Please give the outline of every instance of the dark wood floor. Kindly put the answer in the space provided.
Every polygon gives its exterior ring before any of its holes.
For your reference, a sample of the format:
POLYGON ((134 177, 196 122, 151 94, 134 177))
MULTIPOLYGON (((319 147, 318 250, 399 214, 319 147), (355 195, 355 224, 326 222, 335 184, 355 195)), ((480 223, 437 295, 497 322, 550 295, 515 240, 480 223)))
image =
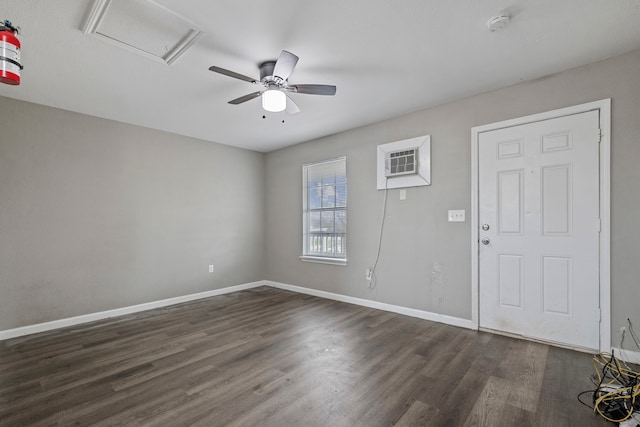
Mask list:
POLYGON ((142 313, 0 342, 0 426, 46 425, 283 426, 598 426, 610 425, 576 400, 578 392, 592 388, 589 379, 593 369, 590 355, 496 335, 467 330, 367 308, 269 288, 257 288, 142 313))

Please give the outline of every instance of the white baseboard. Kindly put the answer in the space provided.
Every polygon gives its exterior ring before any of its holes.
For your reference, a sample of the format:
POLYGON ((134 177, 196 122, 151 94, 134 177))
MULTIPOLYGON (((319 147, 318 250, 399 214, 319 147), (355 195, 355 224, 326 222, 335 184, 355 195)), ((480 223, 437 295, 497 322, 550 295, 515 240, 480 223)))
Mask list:
POLYGON ((612 349, 615 357, 629 363, 640 364, 640 352, 631 350, 617 348, 616 346, 612 349))
POLYGON ((258 281, 250 283, 202 292, 130 306, 57 320, 0 331, 0 341, 18 337, 77 325, 118 316, 140 312, 195 300, 258 287, 267 286, 290 291, 353 304, 423 319, 470 329, 477 329, 472 321, 451 316, 359 298, 292 285, 269 281, 258 281))
POLYGON ((192 294, 166 299, 99 312, 67 318, 1 331, 0 332, 0 341, 8 339, 47 331, 81 324, 123 315, 140 312, 148 310, 219 295, 258 287, 268 285, 264 280, 250 283, 233 286, 192 294))
POLYGON ((409 316, 432 321, 469 329, 478 329, 471 320, 415 309, 359 298, 297 286, 269 281, 265 281, 263 284, 276 288, 338 301, 396 313, 409 316))
MULTIPOLYGON (((476 330, 478 328, 473 321, 456 317, 370 300, 329 292, 271 281, 264 280, 233 286, 135 305, 57 320, 0 331, 0 341, 23 336, 81 324, 114 317, 148 310, 215 296, 254 288, 262 286, 267 286, 299 293, 386 311, 459 327, 476 330)), ((616 357, 629 363, 640 364, 640 352, 614 347, 613 350, 616 357)))

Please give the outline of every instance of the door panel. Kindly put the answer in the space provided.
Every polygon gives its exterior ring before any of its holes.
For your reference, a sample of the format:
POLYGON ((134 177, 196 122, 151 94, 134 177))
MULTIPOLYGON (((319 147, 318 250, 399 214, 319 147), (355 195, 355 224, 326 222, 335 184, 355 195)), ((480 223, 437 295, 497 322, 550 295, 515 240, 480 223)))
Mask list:
POLYGON ((542 203, 542 225, 543 235, 548 236, 571 236, 572 208, 572 187, 571 178, 572 176, 571 165, 557 165, 542 168, 542 193, 541 197, 542 203))
POLYGON ((597 110, 583 113, 480 133, 479 140, 479 234, 481 241, 479 258, 480 326, 553 342, 593 349, 599 348, 599 175, 599 119, 597 110))
POLYGON ((523 257, 520 255, 499 255, 499 279, 500 305, 517 308, 523 308, 522 302, 523 298, 523 257))
POLYGON ((543 311, 546 313, 553 313, 558 314, 571 315, 572 277, 571 279, 572 265, 572 259, 568 257, 553 257, 545 256, 542 263, 543 271, 543 311))
POLYGON ((522 233, 523 217, 523 203, 524 199, 523 194, 523 170, 500 172, 498 176, 498 220, 500 235, 511 234, 519 235, 522 233))

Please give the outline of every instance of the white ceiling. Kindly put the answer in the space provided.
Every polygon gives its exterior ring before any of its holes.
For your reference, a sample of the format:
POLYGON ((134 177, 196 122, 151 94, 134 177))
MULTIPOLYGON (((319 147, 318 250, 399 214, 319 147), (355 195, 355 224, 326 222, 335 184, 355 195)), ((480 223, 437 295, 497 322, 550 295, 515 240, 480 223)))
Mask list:
POLYGON ((1 17, 21 27, 23 73, 21 86, 0 85, 0 95, 235 146, 266 152, 549 74, 635 50, 640 48, 640 0, 318 0, 160 0, 156 2, 187 18, 207 34, 172 65, 163 64, 81 32, 94 0, 2 0, 1 17), (336 97, 291 94, 303 112, 294 116, 269 112, 264 120, 259 99, 232 106, 227 101, 259 89, 252 84, 207 71, 209 66, 215 65, 258 78, 257 64, 277 57, 284 48, 301 57, 289 83, 334 84, 338 87, 336 97), (511 27, 502 32, 488 32, 486 20, 502 11, 512 15, 511 27))

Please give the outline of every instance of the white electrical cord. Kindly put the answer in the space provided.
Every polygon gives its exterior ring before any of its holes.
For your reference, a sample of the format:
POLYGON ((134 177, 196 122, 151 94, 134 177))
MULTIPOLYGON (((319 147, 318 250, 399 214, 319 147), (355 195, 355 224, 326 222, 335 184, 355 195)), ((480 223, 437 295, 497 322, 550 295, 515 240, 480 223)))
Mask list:
POLYGON ((624 357, 626 351, 628 351, 624 349, 624 343, 626 332, 628 331, 630 335, 632 340, 638 349, 640 351, 640 343, 633 329, 632 324, 629 318, 627 318, 628 326, 624 328, 624 326, 619 329, 620 340, 619 341, 619 352, 622 358, 620 361, 624 366, 627 370, 632 370, 625 361, 626 357, 624 357))
POLYGON ((380 225, 378 243, 377 251, 375 261, 371 270, 371 278, 368 285, 368 289, 374 289, 376 285, 376 277, 375 273, 380 256, 383 234, 384 227, 386 215, 387 202, 388 194, 388 189, 387 185, 388 181, 388 177, 385 177, 385 183, 383 205, 382 213, 382 217, 380 225))
POLYGON ((624 352, 625 352, 624 347, 624 341, 626 332, 626 328, 622 327, 619 331, 620 336, 619 345, 619 352, 621 357, 620 361, 624 366, 626 369, 631 370, 631 369, 627 364, 625 361, 624 352))
POLYGON ((640 349, 640 341, 636 335, 631 322, 629 318, 627 318, 628 325, 628 329, 631 337, 635 344, 638 349, 639 351, 640 349))

